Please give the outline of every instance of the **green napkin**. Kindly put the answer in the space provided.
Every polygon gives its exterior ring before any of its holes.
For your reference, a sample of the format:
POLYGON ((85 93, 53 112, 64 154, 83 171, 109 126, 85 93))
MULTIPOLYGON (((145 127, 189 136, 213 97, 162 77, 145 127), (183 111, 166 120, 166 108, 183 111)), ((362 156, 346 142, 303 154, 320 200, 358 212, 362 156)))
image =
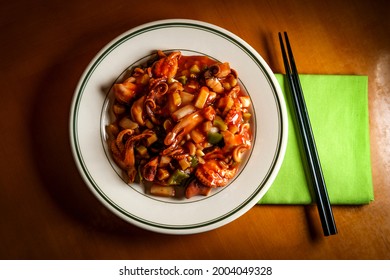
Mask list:
MULTIPOLYGON (((300 75, 301 83, 317 147, 330 200, 332 204, 347 204, 351 205, 366 204, 374 199, 371 170, 370 153, 368 107, 368 76, 332 75, 300 75)), ((259 204, 309 204, 315 201, 307 183, 300 155, 296 134, 289 104, 287 101, 289 123, 288 142, 285 157, 280 170, 273 184, 264 197, 260 200, 259 204)), ((287 80, 280 74, 275 74, 283 91, 288 88, 287 80)))

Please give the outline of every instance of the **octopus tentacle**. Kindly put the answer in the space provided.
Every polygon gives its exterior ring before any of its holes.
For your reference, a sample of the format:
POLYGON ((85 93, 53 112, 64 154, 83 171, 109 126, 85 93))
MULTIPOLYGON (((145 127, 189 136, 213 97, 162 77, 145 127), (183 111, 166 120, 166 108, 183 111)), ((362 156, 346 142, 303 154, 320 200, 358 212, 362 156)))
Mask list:
POLYGON ((242 158, 242 156, 250 147, 250 145, 245 144, 241 144, 239 145, 233 149, 232 154, 233 160, 236 162, 241 162, 242 158))
POLYGON ((225 63, 218 63, 214 65, 210 66, 210 70, 213 76, 218 77, 216 78, 221 78, 225 77, 229 74, 231 73, 231 69, 229 63, 227 62, 223 62, 225 63))
POLYGON ((188 115, 181 119, 167 135, 165 139, 164 140, 164 144, 168 146, 181 141, 184 136, 186 135, 199 124, 203 121, 204 117, 202 116, 201 112, 197 111, 193 113, 188 115))
POLYGON ((137 172, 136 168, 135 167, 135 161, 134 146, 134 142, 132 141, 127 141, 126 144, 126 149, 124 158, 123 162, 126 168, 128 177, 129 178, 129 182, 134 182, 137 172))
POLYGON ((125 147, 125 146, 123 141, 125 137, 130 136, 134 133, 134 130, 130 129, 127 129, 120 131, 115 141, 115 143, 117 147, 120 152, 124 152, 123 151, 125 147))
POLYGON ((169 56, 163 57, 153 64, 152 68, 152 72, 155 77, 162 77, 168 79, 169 79, 173 78, 176 74, 178 67, 178 61, 181 56, 181 52, 173 52, 168 55, 169 56))
POLYGON ((218 63, 214 65, 210 66, 210 67, 204 74, 205 81, 207 86, 217 93, 223 93, 225 90, 224 86, 223 86, 221 81, 225 80, 227 76, 231 73, 231 69, 229 63, 225 62, 226 63, 218 63))
POLYGON ((143 166, 142 173, 143 177, 148 181, 154 181, 155 177, 157 173, 157 169, 159 161, 159 157, 157 156, 153 158, 147 163, 143 166))
POLYGON ((173 145, 170 145, 172 146, 162 151, 164 152, 160 153, 165 156, 174 156, 180 154, 182 154, 184 151, 184 149, 180 147, 173 147, 173 145))
POLYGON ((133 99, 136 93, 136 86, 134 83, 125 81, 126 82, 115 84, 114 83, 113 89, 116 100, 120 102, 120 103, 127 104, 133 99))
POLYGON ((145 122, 143 118, 144 110, 143 105, 144 107, 144 102, 146 98, 146 96, 143 96, 134 102, 130 110, 133 120, 137 122, 139 125, 144 126, 145 124, 145 122))
POLYGON ((223 93, 225 89, 224 88, 221 82, 217 77, 213 76, 210 70, 207 70, 204 75, 205 79, 206 85, 215 92, 218 93, 223 93))
POLYGON ((195 173, 196 178, 203 184, 211 188, 220 187, 225 186, 230 179, 233 178, 237 171, 237 167, 233 167, 227 168, 223 165, 219 164, 218 161, 213 159, 205 162, 204 164, 200 164, 197 169, 195 173))
POLYGON ((141 134, 132 136, 126 141, 125 148, 125 152, 123 162, 126 168, 128 177, 129 177, 129 182, 134 182, 137 172, 135 165, 135 159, 134 148, 135 142, 139 141, 145 138, 147 138, 153 135, 153 131, 147 130, 141 134))
POLYGON ((145 110, 147 114, 153 123, 158 124, 160 124, 160 122, 156 117, 155 115, 157 106, 156 104, 156 100, 159 99, 168 92, 168 85, 164 79, 160 78, 159 79, 155 79, 151 84, 149 92, 146 98, 144 103, 145 107, 145 110))

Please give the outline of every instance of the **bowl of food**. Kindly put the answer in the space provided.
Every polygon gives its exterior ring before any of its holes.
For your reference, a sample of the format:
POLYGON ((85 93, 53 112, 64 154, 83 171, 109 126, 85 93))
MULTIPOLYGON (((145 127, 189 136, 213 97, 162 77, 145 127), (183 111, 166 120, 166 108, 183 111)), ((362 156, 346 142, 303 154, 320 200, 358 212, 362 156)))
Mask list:
POLYGON ((245 213, 258 202, 270 187, 282 163, 287 143, 287 120, 286 107, 282 92, 270 68, 262 58, 249 44, 230 32, 217 26, 193 20, 174 19, 152 22, 132 29, 111 41, 93 59, 83 74, 75 91, 70 114, 70 139, 76 164, 85 182, 96 197, 110 210, 123 219, 141 228, 162 233, 177 234, 187 234, 207 231, 229 223, 245 213))

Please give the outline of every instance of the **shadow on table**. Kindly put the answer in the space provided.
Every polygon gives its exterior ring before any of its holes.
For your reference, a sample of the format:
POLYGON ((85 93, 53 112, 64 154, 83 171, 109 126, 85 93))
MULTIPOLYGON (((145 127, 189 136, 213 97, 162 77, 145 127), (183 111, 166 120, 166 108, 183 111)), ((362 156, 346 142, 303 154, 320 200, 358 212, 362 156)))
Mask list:
POLYGON ((95 38, 82 37, 73 49, 68 50, 68 53, 63 54, 51 68, 47 70, 37 91, 29 122, 36 167, 47 192, 59 207, 73 219, 101 231, 113 232, 117 234, 145 234, 145 232, 125 222, 109 211, 95 198, 82 179, 77 169, 73 158, 70 144, 69 125, 70 107, 75 89, 84 69, 97 51, 102 47, 101 42, 97 42, 97 34, 95 38), (83 50, 78 46, 84 46, 83 50))

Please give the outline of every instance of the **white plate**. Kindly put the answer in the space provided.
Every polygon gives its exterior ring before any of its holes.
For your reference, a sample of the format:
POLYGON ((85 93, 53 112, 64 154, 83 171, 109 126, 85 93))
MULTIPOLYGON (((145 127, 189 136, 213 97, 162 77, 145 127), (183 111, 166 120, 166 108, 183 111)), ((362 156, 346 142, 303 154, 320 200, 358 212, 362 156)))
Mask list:
POLYGON ((287 139, 287 118, 285 102, 279 86, 270 68, 258 53, 244 41, 230 32, 219 27, 207 23, 191 20, 176 19, 152 22, 132 29, 116 38, 101 50, 88 66, 80 80, 73 99, 70 117, 70 134, 73 154, 78 168, 86 183, 99 200, 109 209, 123 219, 139 227, 156 232, 175 234, 186 234, 202 232, 217 228, 230 222, 242 215, 257 203, 270 187, 281 165, 285 151, 287 139), (252 100, 254 115, 254 142, 247 161, 235 179, 228 186, 219 189, 207 197, 197 197, 183 200, 152 197, 145 194, 142 187, 136 184, 128 185, 121 177, 107 150, 105 126, 109 121, 106 109, 107 105, 109 89, 122 73, 146 58, 158 49, 165 51, 178 50, 182 51, 183 55, 198 54, 206 55, 223 62, 228 62, 238 72, 241 84, 245 87, 252 100))

